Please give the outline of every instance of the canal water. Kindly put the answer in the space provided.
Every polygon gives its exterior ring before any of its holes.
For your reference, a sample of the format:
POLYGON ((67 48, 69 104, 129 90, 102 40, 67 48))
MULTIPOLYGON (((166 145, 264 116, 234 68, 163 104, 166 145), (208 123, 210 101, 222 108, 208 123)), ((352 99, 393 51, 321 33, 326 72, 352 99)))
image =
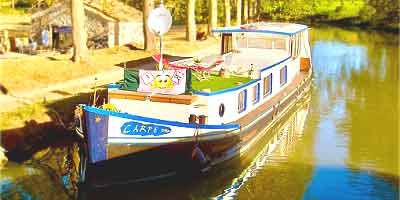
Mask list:
POLYGON ((76 143, 69 145, 48 148, 34 155, 32 159, 20 164, 10 162, 0 173, 1 199, 72 199, 76 198, 87 199, 268 199, 343 199, 377 200, 382 199, 399 199, 399 81, 399 37, 393 34, 355 30, 347 30, 330 27, 311 28, 312 59, 314 70, 311 91, 294 106, 267 133, 254 150, 242 159, 234 159, 202 176, 179 177, 150 184, 123 184, 100 188, 84 188, 78 191, 77 182, 78 151, 79 147, 76 143))

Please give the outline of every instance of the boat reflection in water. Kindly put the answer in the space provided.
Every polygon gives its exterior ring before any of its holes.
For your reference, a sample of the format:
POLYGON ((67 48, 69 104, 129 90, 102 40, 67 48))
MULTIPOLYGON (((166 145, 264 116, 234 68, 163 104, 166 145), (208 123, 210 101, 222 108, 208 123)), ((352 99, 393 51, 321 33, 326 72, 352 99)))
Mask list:
POLYGON ((302 138, 304 126, 305 125, 309 108, 310 97, 306 96, 304 100, 298 103, 293 110, 288 112, 286 116, 275 125, 267 134, 267 138, 263 138, 264 142, 268 142, 256 155, 254 159, 247 168, 244 169, 241 174, 234 179, 231 185, 226 188, 223 192, 215 197, 215 199, 226 199, 237 197, 237 191, 251 178, 257 176, 257 172, 261 169, 268 167, 268 163, 274 162, 272 159, 288 157, 291 152, 295 151, 296 142, 302 138))

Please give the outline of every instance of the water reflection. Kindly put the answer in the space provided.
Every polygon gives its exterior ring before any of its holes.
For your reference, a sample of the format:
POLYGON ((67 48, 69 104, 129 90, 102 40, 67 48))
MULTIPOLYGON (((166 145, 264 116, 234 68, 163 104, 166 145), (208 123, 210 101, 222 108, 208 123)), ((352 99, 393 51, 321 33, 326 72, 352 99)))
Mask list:
POLYGON ((303 135, 303 131, 307 116, 309 108, 309 98, 308 98, 298 106, 294 112, 283 121, 283 123, 278 126, 273 128, 268 134, 271 134, 272 136, 265 145, 256 156, 249 166, 245 169, 243 171, 239 176, 235 178, 232 184, 228 187, 222 193, 215 197, 215 199, 235 199, 237 196, 237 191, 243 186, 250 180, 255 177, 256 177, 258 172, 266 167, 266 165, 272 164, 280 160, 285 159, 295 150, 295 144, 300 140, 303 135))
POLYGON ((79 163, 78 148, 78 143, 72 143, 72 144, 57 146, 52 146, 35 153, 31 159, 21 163, 10 162, 1 170, 0 177, 1 199, 41 199, 45 200, 60 199, 77 199, 78 190, 77 186, 78 178, 77 167, 79 163))
POLYGON ((312 29, 312 51, 314 70, 314 84, 309 116, 304 131, 304 136, 296 145, 296 150, 286 157, 278 157, 262 169, 243 187, 238 192, 239 199, 399 199, 399 153, 398 102, 399 89, 398 36, 389 34, 363 31, 351 31, 335 28, 312 29))

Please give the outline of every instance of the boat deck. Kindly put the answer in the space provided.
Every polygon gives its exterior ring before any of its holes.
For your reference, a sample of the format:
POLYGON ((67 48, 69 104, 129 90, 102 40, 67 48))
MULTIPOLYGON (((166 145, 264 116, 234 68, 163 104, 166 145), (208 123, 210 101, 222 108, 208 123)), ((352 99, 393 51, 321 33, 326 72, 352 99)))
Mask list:
MULTIPOLYGON (((240 74, 244 73, 246 75, 252 66, 256 69, 262 69, 269 66, 279 62, 289 57, 289 51, 282 49, 270 49, 248 48, 239 48, 237 52, 228 53, 223 55, 222 57, 224 61, 217 67, 210 69, 213 71, 219 71, 222 67, 235 74, 240 74)), ((200 65, 203 66, 208 67, 213 64, 217 60, 221 59, 221 55, 212 55, 201 58, 200 65)), ((195 65, 193 58, 188 58, 173 62, 175 64, 195 65)))
POLYGON ((289 55, 288 51, 280 49, 261 49, 251 48, 247 48, 245 49, 241 49, 241 53, 233 53, 227 56, 226 57, 225 61, 228 66, 228 69, 240 68, 241 67, 248 66, 248 67, 252 64, 257 68, 261 69, 279 62, 287 58, 289 55))
POLYGON ((307 72, 300 72, 287 87, 274 96, 272 98, 256 108, 241 118, 233 122, 234 123, 240 124, 241 127, 244 127, 249 124, 262 115, 270 108, 278 103, 284 98, 297 88, 303 81, 307 80, 310 76, 311 71, 307 72))

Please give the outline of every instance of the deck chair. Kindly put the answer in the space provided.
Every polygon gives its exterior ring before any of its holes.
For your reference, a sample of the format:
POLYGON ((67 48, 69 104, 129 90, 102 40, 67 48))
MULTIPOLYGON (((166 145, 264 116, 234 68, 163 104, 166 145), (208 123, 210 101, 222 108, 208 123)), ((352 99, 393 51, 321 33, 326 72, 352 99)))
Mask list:
POLYGON ((210 56, 209 56, 202 58, 199 64, 194 64, 193 69, 196 73, 194 73, 195 76, 198 80, 203 81, 201 80, 206 80, 209 78, 212 71, 219 66, 224 62, 224 60, 218 56, 214 55, 210 56))
MULTIPOLYGON (((191 73, 200 81, 207 80, 210 76, 210 74, 211 70, 223 62, 223 60, 216 60, 210 65, 206 67, 203 66, 201 62, 201 64, 194 64, 196 63, 190 64, 178 64, 170 63, 167 59, 163 58, 163 62, 162 60, 163 65, 167 65, 169 68, 176 69, 190 69, 195 73, 191 73)), ((156 62, 160 62, 161 57, 160 54, 155 54, 157 55, 153 55, 152 57, 156 62)))

